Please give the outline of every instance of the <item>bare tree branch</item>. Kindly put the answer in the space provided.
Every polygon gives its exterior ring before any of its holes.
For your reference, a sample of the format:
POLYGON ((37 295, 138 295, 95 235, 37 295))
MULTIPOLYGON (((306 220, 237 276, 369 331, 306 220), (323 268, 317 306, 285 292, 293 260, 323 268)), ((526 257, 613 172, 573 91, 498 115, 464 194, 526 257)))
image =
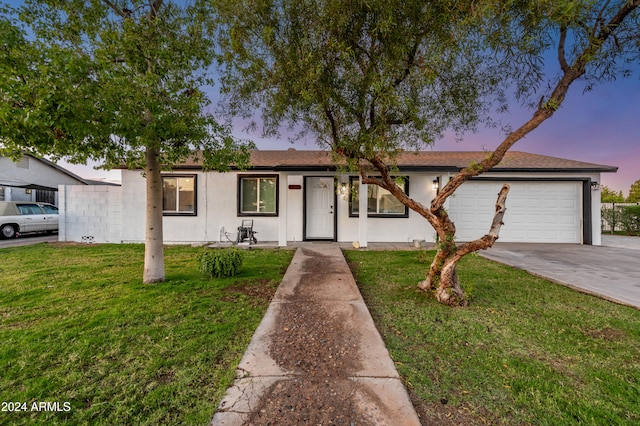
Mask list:
POLYGON ((442 207, 447 198, 463 183, 471 177, 476 176, 489 170, 500 163, 509 149, 516 143, 553 115, 563 102, 571 84, 585 73, 588 62, 609 37, 613 35, 615 30, 631 12, 640 6, 640 0, 633 0, 624 4, 605 26, 601 30, 596 38, 591 40, 576 59, 572 65, 568 66, 554 88, 550 97, 545 103, 541 102, 531 118, 520 127, 506 137, 493 153, 480 163, 463 169, 447 183, 432 203, 431 211, 434 212, 442 207))
POLYGON ((112 2, 109 0, 102 0, 104 3, 118 15, 125 19, 129 18, 130 16, 122 9, 121 9, 112 2))
POLYGON ((604 23, 604 16, 603 18, 604 13, 610 2, 610 0, 607 0, 599 12, 599 13, 595 20, 594 19, 594 24, 590 34, 590 37, 594 38, 599 28, 601 28, 603 23, 604 23))
POLYGON ((373 165, 376 170, 380 173, 381 177, 380 179, 367 176, 363 169, 361 167, 361 175, 363 178, 363 183, 374 184, 386 189, 402 203, 422 216, 436 229, 437 221, 436 215, 425 206, 424 205, 408 196, 397 184, 391 175, 387 166, 377 155, 376 157, 367 159, 368 162, 373 165))
POLYGON ((511 186, 505 183, 498 194, 497 201, 495 206, 496 210, 489 232, 479 239, 468 242, 460 246, 456 252, 456 256, 462 257, 468 254, 481 249, 486 249, 492 246, 499 237, 501 226, 504 225, 503 219, 506 211, 506 199, 511 186))
POLYGON ((566 26, 562 26, 560 30, 560 37, 558 45, 558 59, 561 68, 564 73, 568 72, 569 66, 566 60, 565 51, 565 44, 566 40, 567 30, 566 26))

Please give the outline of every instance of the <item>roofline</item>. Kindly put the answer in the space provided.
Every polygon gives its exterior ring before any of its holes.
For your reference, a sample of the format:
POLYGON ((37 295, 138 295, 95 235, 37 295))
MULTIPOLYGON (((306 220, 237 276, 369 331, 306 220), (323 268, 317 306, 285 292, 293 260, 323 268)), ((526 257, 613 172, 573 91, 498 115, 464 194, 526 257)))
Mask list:
MULTIPOLYGON (((491 169, 483 173, 599 173, 606 172, 613 173, 617 172, 618 167, 612 166, 611 167, 593 168, 504 168, 500 167, 491 169)), ((282 166, 256 166, 245 169, 241 169, 236 167, 230 167, 234 171, 298 171, 302 172, 307 171, 313 172, 324 171, 338 171, 339 167, 335 166, 321 165, 312 166, 300 165, 286 165, 282 166)), ((459 172, 465 168, 455 166, 399 166, 398 171, 415 172, 459 172)), ((186 166, 177 166, 172 169, 173 171, 182 170, 204 170, 200 165, 188 165, 186 166)))
POLYGON ((39 158, 27 153, 22 154, 28 156, 45 164, 71 177, 79 181, 83 184, 88 185, 87 181, 83 178, 52 162, 44 158, 39 158))

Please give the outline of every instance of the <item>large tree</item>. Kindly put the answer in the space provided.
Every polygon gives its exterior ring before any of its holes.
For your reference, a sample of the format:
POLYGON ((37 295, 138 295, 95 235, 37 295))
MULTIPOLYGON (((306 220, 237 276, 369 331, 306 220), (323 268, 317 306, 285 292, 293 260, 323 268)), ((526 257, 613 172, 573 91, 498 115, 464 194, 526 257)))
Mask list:
POLYGON ((498 238, 508 186, 500 192, 495 217, 488 233, 474 241, 458 245, 455 241, 455 226, 444 207, 446 199, 465 181, 495 167, 514 144, 553 115, 562 104, 570 86, 582 78, 588 88, 599 81, 626 74, 629 60, 637 63, 639 46, 638 0, 596 1, 591 0, 462 2, 406 0, 332 0, 321 2, 309 0, 222 0, 218 2, 224 26, 220 39, 228 110, 249 114, 258 107, 262 110, 266 132, 275 132, 286 122, 314 136, 360 174, 364 183, 383 186, 405 205, 422 215, 435 229, 439 242, 437 254, 420 289, 433 289, 438 300, 451 305, 466 304, 466 298, 457 277, 456 264, 466 254, 490 247, 498 238), (503 141, 479 163, 470 164, 451 179, 428 206, 406 195, 393 179, 394 158, 401 151, 418 149, 435 142, 445 130, 468 131, 482 123, 497 124, 491 118, 492 108, 507 109, 509 100, 515 100, 532 109, 531 118, 519 126, 510 127, 503 141), (557 74, 545 72, 554 67, 546 59, 555 58, 557 74))
POLYGON ((205 72, 213 60, 213 44, 209 35, 213 21, 210 7, 206 2, 195 0, 188 4, 157 0, 28 0, 16 11, 3 6, 0 27, 0 153, 17 157, 25 152, 39 156, 49 155, 56 159, 64 158, 73 163, 84 163, 89 159, 101 162, 105 168, 126 166, 133 169, 143 169, 146 180, 146 218, 144 282, 149 283, 165 280, 163 249, 161 171, 182 161, 201 150, 204 167, 225 171, 233 164, 242 166, 248 162, 249 144, 239 143, 231 137, 229 129, 218 124, 206 110, 209 100, 204 90, 211 82, 205 72))

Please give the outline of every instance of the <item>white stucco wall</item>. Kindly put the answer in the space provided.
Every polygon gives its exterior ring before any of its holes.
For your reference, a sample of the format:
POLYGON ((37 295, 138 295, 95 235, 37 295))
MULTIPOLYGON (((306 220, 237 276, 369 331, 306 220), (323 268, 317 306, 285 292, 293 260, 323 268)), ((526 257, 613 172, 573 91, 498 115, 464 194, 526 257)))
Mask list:
MULTIPOLYGON (((243 218, 237 215, 238 174, 265 174, 265 172, 231 172, 222 174, 197 171, 182 171, 174 173, 181 175, 193 174, 197 176, 197 216, 165 216, 163 222, 165 243, 196 243, 224 241, 223 229, 230 233, 232 240, 243 218)), ((279 178, 279 213, 277 217, 254 216, 245 218, 254 220, 254 229, 258 232, 257 237, 260 242, 277 242, 281 245, 287 242, 302 241, 304 233, 304 176, 336 176, 335 172, 278 172, 279 178), (289 185, 300 185, 301 189, 290 189, 289 185)), ((122 216, 121 241, 126 242, 144 242, 145 216, 145 181, 139 171, 122 171, 122 216)), ((424 218, 410 210, 408 218, 368 218, 366 224, 368 242, 405 242, 409 244, 414 240, 434 241, 435 232, 424 218)), ((348 198, 338 194, 335 207, 338 240, 342 242, 360 241, 360 224, 359 217, 349 217, 348 198)), ((435 194, 433 184, 436 174, 409 173, 409 196, 428 207, 435 194)), ((599 191, 593 190, 592 194, 592 234, 593 244, 600 244, 600 204, 599 191)), ((597 172, 591 175, 567 173, 548 175, 543 177, 564 178, 590 177, 593 181, 600 182, 600 176, 597 172)), ((540 173, 514 173, 508 177, 529 178, 536 179, 542 177, 540 173)), ((338 182, 349 183, 349 175, 337 175, 338 182)), ((508 180, 502 173, 487 173, 482 177, 503 177, 508 180)), ((445 183, 449 177, 445 174, 440 176, 440 181, 445 183)))
POLYGON ((59 241, 94 243, 120 243, 122 231, 122 187, 116 186, 94 185, 60 185, 58 189, 59 205, 59 241))
MULTIPOLYGON (((435 233, 430 224, 422 217, 410 209, 408 218, 386 218, 367 217, 367 232, 368 242, 405 242, 410 243, 414 240, 425 240, 433 243, 435 233)), ((348 197, 338 196, 338 224, 339 228, 338 237, 339 242, 350 242, 359 241, 359 217, 349 217, 348 197)), ((433 188, 433 181, 437 175, 429 175, 411 173, 403 175, 409 177, 409 196, 415 200, 428 207, 436 194, 433 188)), ((349 178, 345 178, 346 183, 349 178)))
MULTIPOLYGON (((179 243, 196 243, 226 241, 223 230, 229 233, 229 238, 234 239, 243 217, 237 216, 237 192, 238 172, 220 173, 204 173, 200 171, 182 171, 173 173, 179 175, 196 175, 196 216, 164 216, 163 221, 164 242, 168 244, 179 243)), ((145 181, 139 171, 122 171, 123 201, 123 224, 122 237, 124 242, 144 242, 146 200, 145 195, 145 181)), ((254 229, 258 232, 257 237, 260 241, 279 241, 279 217, 254 216, 244 218, 254 220, 254 229)), ((282 197, 280 206, 282 210, 282 197)), ((251 174, 244 172, 240 174, 251 174)))
MULTIPOLYGON (((301 172, 276 173, 279 177, 279 215, 275 217, 261 216, 242 217, 237 214, 238 175, 265 174, 261 172, 204 173, 200 171, 181 171, 174 174, 183 175, 196 174, 197 202, 197 216, 165 216, 163 220, 164 243, 195 243, 224 241, 223 228, 233 239, 242 219, 253 219, 258 241, 279 243, 301 241, 303 237, 304 227, 303 205, 304 201, 304 176, 301 172), (289 185, 300 185, 302 189, 289 189, 289 185)), ((139 171, 122 171, 122 200, 123 208, 122 241, 127 242, 143 242, 144 236, 145 182, 139 171)), ((415 239, 433 240, 434 233, 428 222, 411 210, 408 218, 368 218, 368 242, 409 242, 415 239)), ((338 195, 336 207, 338 240, 342 242, 359 241, 359 217, 348 217, 348 197, 338 195)), ((411 196, 427 206, 435 194, 431 184, 436 175, 409 174, 411 196)), ((307 176, 335 176, 334 172, 308 173, 307 176)), ((340 175, 339 182, 348 182, 348 175, 340 175)))

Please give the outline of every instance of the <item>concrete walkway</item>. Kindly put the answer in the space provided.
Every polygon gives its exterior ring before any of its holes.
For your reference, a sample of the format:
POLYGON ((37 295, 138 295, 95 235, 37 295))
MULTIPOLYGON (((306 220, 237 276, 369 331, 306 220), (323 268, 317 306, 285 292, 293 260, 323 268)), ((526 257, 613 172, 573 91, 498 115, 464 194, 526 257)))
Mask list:
MULTIPOLYGON (((346 372, 342 378, 340 374, 328 375, 323 378, 329 388, 352 385, 349 395, 358 418, 372 425, 416 426, 421 424, 391 359, 366 307, 338 244, 307 244, 298 248, 265 316, 255 333, 247 350, 238 367, 238 377, 221 402, 210 425, 245 425, 250 423, 257 410, 264 406, 265 397, 288 382, 300 382, 318 380, 303 370, 286 367, 272 355, 278 350, 271 346, 279 331, 292 327, 285 319, 303 315, 311 309, 320 310, 321 314, 338 321, 339 328, 331 335, 337 339, 349 338, 353 349, 342 353, 327 354, 310 352, 301 358, 310 358, 318 360, 331 359, 331 363, 344 361, 348 364, 356 367, 346 372)), ((319 406, 321 397, 308 399, 305 410, 327 410, 327 406, 319 406)), ((296 424, 280 417, 280 424, 296 424)), ((344 399, 334 401, 344 406, 344 399)), ((336 398, 345 398, 338 393, 336 398)), ((301 336, 305 338, 306 330, 301 336)))
MULTIPOLYGON (((630 248, 568 244, 497 243, 488 250, 479 252, 481 256, 528 272, 544 278, 608 300, 635 307, 640 309, 640 251, 630 248)), ((640 239, 625 243, 640 242, 640 239)))

